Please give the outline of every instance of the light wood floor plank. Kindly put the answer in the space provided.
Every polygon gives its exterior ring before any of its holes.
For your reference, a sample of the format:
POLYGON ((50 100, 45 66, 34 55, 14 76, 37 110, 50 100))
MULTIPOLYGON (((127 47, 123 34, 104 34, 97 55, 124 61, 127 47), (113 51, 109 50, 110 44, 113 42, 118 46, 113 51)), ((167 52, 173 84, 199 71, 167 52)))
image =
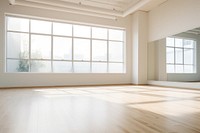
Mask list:
POLYGON ((167 88, 151 86, 132 86, 130 85, 124 86, 120 86, 74 87, 50 88, 4 89, 0 89, 0 133, 200 133, 200 90, 192 90, 173 88, 167 88))

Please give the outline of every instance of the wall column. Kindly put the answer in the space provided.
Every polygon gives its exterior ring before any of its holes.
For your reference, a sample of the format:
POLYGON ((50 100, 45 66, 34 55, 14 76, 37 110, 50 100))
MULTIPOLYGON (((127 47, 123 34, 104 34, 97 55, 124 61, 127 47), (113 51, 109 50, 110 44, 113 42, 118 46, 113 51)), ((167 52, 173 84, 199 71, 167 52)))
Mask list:
POLYGON ((132 57, 133 61, 132 66, 132 83, 135 84, 147 84, 147 34, 148 30, 147 23, 147 14, 146 12, 138 11, 132 15, 132 51, 132 57))

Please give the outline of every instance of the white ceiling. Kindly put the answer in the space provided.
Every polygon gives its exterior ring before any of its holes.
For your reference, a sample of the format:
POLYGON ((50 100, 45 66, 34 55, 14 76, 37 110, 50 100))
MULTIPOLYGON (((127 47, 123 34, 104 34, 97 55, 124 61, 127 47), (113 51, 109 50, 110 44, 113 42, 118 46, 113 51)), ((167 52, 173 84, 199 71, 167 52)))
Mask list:
POLYGON ((140 10, 145 11, 149 11, 159 5, 167 1, 168 0, 9 0, 10 4, 13 5, 30 6, 28 7, 42 8, 46 9, 53 10, 68 12, 79 14, 82 14, 92 16, 107 18, 126 17, 126 16, 135 12, 136 11, 140 10))

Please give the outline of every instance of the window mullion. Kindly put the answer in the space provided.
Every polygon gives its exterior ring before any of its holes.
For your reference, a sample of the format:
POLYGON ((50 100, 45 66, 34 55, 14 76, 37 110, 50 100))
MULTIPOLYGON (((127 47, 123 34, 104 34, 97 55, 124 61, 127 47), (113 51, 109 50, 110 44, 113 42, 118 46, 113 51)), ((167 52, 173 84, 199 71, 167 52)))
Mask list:
POLYGON ((51 72, 54 72, 53 63, 53 56, 54 52, 53 51, 53 44, 54 46, 53 41, 54 41, 53 36, 54 38, 53 33, 53 22, 51 22, 51 72))
POLYGON ((176 54, 175 41, 175 37, 174 39, 174 71, 176 74, 176 54))
POLYGON ((72 73, 74 73, 74 25, 72 25, 72 73))
POLYGON ((184 51, 185 53, 184 43, 184 39, 183 42, 183 54, 182 52, 183 56, 183 71, 185 74, 185 63, 184 58, 185 60, 184 51))
POLYGON ((92 27, 90 27, 90 71, 92 74, 92 27))
POLYGON ((109 29, 107 29, 107 73, 109 73, 109 29))
POLYGON ((5 59, 5 63, 4 67, 6 68, 4 68, 6 72, 8 71, 7 68, 8 65, 7 64, 8 60, 7 62, 8 49, 7 43, 8 37, 8 18, 6 17, 5 19, 6 23, 5 21, 6 25, 6 34, 5 32, 6 35, 5 40, 6 44, 5 48, 6 48, 5 52, 6 51, 4 54, 6 58, 5 59))
POLYGON ((32 62, 31 57, 31 20, 29 18, 29 72, 31 72, 31 60, 32 62))

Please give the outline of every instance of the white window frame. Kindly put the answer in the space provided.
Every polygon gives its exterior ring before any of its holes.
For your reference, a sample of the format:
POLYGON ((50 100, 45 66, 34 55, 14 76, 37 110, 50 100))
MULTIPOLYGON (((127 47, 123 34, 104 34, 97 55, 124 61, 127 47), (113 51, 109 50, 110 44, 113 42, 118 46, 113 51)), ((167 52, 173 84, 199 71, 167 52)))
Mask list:
MULTIPOLYGON (((64 73, 75 73, 74 70, 74 62, 89 62, 90 64, 90 72, 88 73, 95 73, 93 72, 92 71, 92 63, 107 63, 107 72, 105 73, 113 73, 111 72, 109 72, 109 63, 122 63, 123 65, 123 71, 121 72, 113 72, 115 73, 126 73, 126 61, 125 57, 126 45, 126 38, 125 36, 126 32, 124 28, 117 28, 92 25, 91 23, 91 25, 76 23, 75 22, 73 23, 64 21, 60 21, 42 18, 32 17, 13 15, 8 14, 6 15, 5 16, 5 26, 6 24, 5 33, 5 40, 7 40, 7 34, 8 32, 17 33, 25 33, 29 35, 29 57, 28 59, 12 58, 7 58, 7 41, 5 41, 5 45, 6 50, 5 57, 5 72, 8 73, 47 73, 45 72, 31 72, 31 67, 30 62, 33 61, 51 61, 51 72, 49 73, 57 73, 53 71, 53 61, 68 61, 72 62, 72 72, 61 72, 64 73), (44 35, 51 36, 51 59, 32 59, 31 56, 31 35, 44 35), (72 38, 72 60, 63 60, 53 59, 53 37, 57 37, 72 38), (74 45, 74 39, 77 39, 75 38, 84 39, 89 39, 90 41, 90 60, 88 61, 81 60, 83 61, 78 60, 74 60, 74 49, 73 51, 74 45), (123 41, 111 40, 110 41, 108 36, 107 39, 100 39, 92 38, 92 27, 99 28, 103 28, 107 29, 107 32, 109 32, 109 29, 114 30, 122 30, 124 34, 123 35, 123 41), (92 61, 92 40, 102 40, 107 42, 107 61, 92 61), (12 17, 29 19, 29 32, 17 31, 8 30, 7 25, 7 17, 12 17), (115 61, 109 61, 109 41, 117 42, 121 42, 123 45, 123 50, 122 48, 123 54, 123 61, 119 62, 115 61), (29 71, 27 72, 8 72, 7 69, 7 61, 8 59, 15 60, 28 60, 29 62, 29 71), (44 21, 51 22, 51 34, 35 33, 31 33, 31 20, 39 20, 44 21), (53 32, 53 23, 57 23, 70 24, 72 25, 72 36, 54 35, 53 32), (81 37, 75 37, 73 34, 73 27, 74 25, 87 26, 89 26, 91 31, 91 34, 89 38, 81 37)), ((107 33, 108 35, 109 37, 109 33, 107 33)))
POLYGON ((197 43, 196 39, 192 38, 188 38, 182 37, 170 36, 172 37, 167 37, 166 40, 166 73, 169 74, 183 74, 181 73, 187 74, 192 74, 196 73, 196 51, 197 47, 196 46, 196 41, 197 43), (186 49, 193 49, 193 64, 186 64, 184 61, 184 51, 186 49), (167 63, 167 48, 173 48, 174 50, 174 63, 167 63), (183 57, 182 62, 184 63, 176 63, 176 48, 181 49, 183 50, 183 55, 182 55, 183 57), (184 45, 184 39, 185 40, 189 40, 194 41, 194 47, 192 48, 185 48, 184 45), (181 39, 183 40, 182 43, 183 41, 182 47, 176 47, 175 44, 175 39, 181 39), (184 70, 184 66, 187 66, 185 65, 193 66, 193 72, 185 72, 184 70), (167 46, 167 38, 173 38, 174 40, 174 46, 167 46), (176 65, 180 65, 183 66, 183 71, 182 73, 176 71, 176 65), (173 65, 174 69, 174 72, 167 72, 167 65, 173 65))

